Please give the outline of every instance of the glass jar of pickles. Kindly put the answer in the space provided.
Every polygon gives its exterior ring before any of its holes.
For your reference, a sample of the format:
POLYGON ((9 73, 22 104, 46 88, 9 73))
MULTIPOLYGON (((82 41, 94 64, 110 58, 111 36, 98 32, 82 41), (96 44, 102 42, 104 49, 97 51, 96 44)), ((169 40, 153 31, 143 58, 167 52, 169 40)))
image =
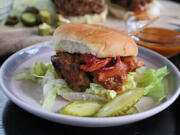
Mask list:
POLYGON ((2 26, 5 22, 12 9, 13 5, 13 0, 0 0, 0 26, 2 26))

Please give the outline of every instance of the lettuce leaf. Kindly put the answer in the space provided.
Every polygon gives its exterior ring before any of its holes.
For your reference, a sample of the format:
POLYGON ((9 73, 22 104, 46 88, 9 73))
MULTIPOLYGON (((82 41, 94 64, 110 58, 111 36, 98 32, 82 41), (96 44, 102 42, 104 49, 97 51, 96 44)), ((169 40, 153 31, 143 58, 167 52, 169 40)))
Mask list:
POLYGON ((138 69, 135 76, 135 80, 137 84, 137 87, 145 88, 146 92, 145 91, 145 96, 154 96, 158 98, 159 100, 160 101, 166 97, 165 91, 164 90, 164 86, 162 82, 163 78, 168 74, 167 69, 167 67, 163 67, 157 70, 152 69, 148 69, 146 72, 144 68, 142 68, 138 69))
POLYGON ((20 80, 28 80, 33 81, 39 83, 43 86, 43 93, 44 99, 42 102, 42 107, 45 109, 49 109, 54 104, 56 97, 57 94, 58 96, 60 92, 64 91, 68 92, 72 90, 67 86, 67 84, 63 79, 59 79, 57 74, 56 73, 52 64, 50 64, 46 65, 41 62, 37 62, 35 63, 34 63, 33 67, 27 71, 23 73, 17 74, 15 77, 15 79, 20 80))
POLYGON ((135 78, 136 72, 130 72, 127 76, 126 82, 124 83, 122 87, 122 91, 127 91, 125 90, 133 89, 137 87, 137 82, 136 84, 135 78))
POLYGON ((45 63, 39 62, 35 62, 32 69, 29 69, 28 71, 21 73, 15 75, 15 79, 18 80, 22 80, 25 79, 23 80, 37 81, 38 83, 39 77, 36 76, 44 76, 48 68, 49 67, 44 64, 45 63))
POLYGON ((152 96, 156 98, 160 101, 164 99, 166 96, 166 94, 164 90, 164 86, 162 80, 163 82, 164 77, 168 74, 167 69, 167 67, 163 67, 157 70, 151 69, 146 70, 145 66, 140 68, 135 71, 137 72, 131 72, 127 75, 127 79, 125 83, 124 83, 122 87, 122 91, 123 91, 136 88, 145 88, 145 96, 152 96))
POLYGON ((85 92, 89 94, 92 94, 105 97, 106 98, 109 100, 113 99, 116 95, 117 94, 116 91, 112 90, 108 90, 106 89, 102 86, 98 84, 94 83, 90 83, 90 88, 87 88, 85 92))
POLYGON ((61 91, 65 92, 65 91, 67 92, 72 90, 67 86, 66 82, 62 79, 56 79, 54 72, 55 71, 51 72, 51 69, 48 69, 45 75, 41 81, 42 87, 43 85, 43 89, 44 101, 42 102, 42 106, 44 109, 48 109, 52 107, 55 101, 57 95, 59 95, 61 91))
POLYGON ((51 107, 54 103, 56 98, 57 92, 57 88, 52 88, 49 90, 48 91, 44 96, 44 101, 42 103, 42 108, 47 109, 51 107))
POLYGON ((68 92, 72 90, 68 87, 66 82, 62 79, 57 79, 57 75, 52 65, 48 65, 48 69, 45 75, 42 77, 41 84, 43 86, 43 90, 44 100, 42 103, 42 107, 45 109, 48 109, 52 107, 55 101, 56 97, 56 96, 60 94, 60 92, 66 92, 64 91, 68 92))

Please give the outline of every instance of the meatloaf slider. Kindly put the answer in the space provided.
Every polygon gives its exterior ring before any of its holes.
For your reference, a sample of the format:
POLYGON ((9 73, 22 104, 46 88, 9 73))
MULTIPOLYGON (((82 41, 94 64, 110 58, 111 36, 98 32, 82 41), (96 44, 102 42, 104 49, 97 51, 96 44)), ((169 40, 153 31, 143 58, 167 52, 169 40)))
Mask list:
POLYGON ((92 24, 94 25, 74 23, 68 23, 70 24, 65 24, 58 28, 57 28, 53 37, 54 43, 55 45, 56 55, 52 56, 51 60, 56 71, 58 75, 66 81, 68 85, 73 91, 77 91, 82 92, 89 88, 90 83, 96 83, 101 85, 107 89, 118 91, 116 92, 121 91, 121 88, 126 79, 128 73, 134 71, 138 68, 144 65, 143 62, 139 61, 135 57, 138 53, 138 49, 136 43, 123 31, 116 30, 105 26, 92 24))
POLYGON ((122 19, 126 19, 130 16, 136 15, 134 16, 138 16, 140 15, 145 17, 143 18, 159 16, 160 12, 160 8, 161 6, 158 0, 106 0, 107 3, 109 7, 110 12, 115 16, 122 19))

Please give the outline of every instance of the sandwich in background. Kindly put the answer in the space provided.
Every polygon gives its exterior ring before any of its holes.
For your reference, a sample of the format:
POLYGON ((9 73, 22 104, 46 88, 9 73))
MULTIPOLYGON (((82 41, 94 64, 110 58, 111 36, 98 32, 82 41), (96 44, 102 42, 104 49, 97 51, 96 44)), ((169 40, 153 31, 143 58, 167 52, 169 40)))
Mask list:
POLYGON ((152 17, 159 16, 160 14, 160 10, 161 6, 158 0, 106 0, 107 5, 108 3, 108 8, 111 14, 118 18, 126 20, 128 17, 133 16, 138 16, 140 15, 148 17, 152 17))
POLYGON ((52 0, 56 8, 56 11, 58 15, 58 19, 61 21, 63 21, 62 18, 63 17, 71 22, 85 23, 89 24, 98 23, 104 22, 106 20, 107 12, 107 6, 105 5, 103 0, 89 0, 91 1, 85 0, 67 0, 69 1, 63 0, 52 0))

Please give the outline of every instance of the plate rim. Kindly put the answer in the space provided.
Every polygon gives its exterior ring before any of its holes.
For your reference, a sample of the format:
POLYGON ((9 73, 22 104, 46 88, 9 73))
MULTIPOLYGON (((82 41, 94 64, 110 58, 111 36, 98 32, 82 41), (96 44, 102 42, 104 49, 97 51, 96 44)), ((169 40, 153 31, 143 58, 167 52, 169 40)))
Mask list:
MULTIPOLYGON (((174 94, 168 100, 161 104, 146 111, 135 114, 123 116, 111 117, 105 117, 101 118, 93 117, 78 117, 60 114, 55 113, 44 110, 40 108, 34 108, 30 105, 28 103, 24 102, 7 89, 3 82, 3 72, 5 67, 9 65, 7 64, 15 57, 20 53, 30 49, 37 48, 46 47, 53 44, 53 42, 52 41, 48 41, 46 42, 42 42, 25 48, 15 53, 8 58, 2 65, 0 69, 0 85, 2 90, 8 98, 21 108, 35 115, 48 120, 59 123, 76 126, 93 127, 103 127, 112 126, 123 125, 144 119, 145 119, 154 115, 162 111, 168 107, 176 100, 180 93, 180 85, 178 85, 178 88, 174 94)), ((170 61, 165 57, 153 51, 143 47, 138 46, 139 48, 151 53, 151 54, 155 55, 168 62, 168 66, 169 64, 177 74, 178 79, 180 80, 180 74, 176 66, 170 61)))

